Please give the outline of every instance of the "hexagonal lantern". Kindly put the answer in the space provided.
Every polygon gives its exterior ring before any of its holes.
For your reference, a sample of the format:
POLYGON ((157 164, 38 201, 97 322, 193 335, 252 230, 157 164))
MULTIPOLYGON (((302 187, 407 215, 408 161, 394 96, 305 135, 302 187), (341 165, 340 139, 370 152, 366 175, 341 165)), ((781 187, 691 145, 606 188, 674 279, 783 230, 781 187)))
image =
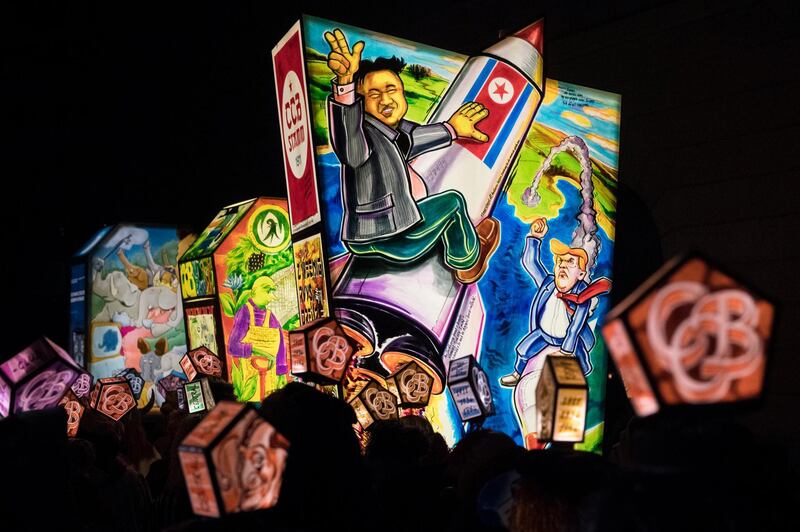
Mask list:
POLYGON ((223 378, 232 384, 238 401, 262 401, 266 395, 290 382, 288 355, 288 330, 299 324, 300 315, 288 207, 286 199, 259 197, 222 208, 189 249, 181 256, 179 264, 188 350, 204 346, 216 354, 222 364, 223 378))
POLYGON ((711 265, 708 261, 696 255, 672 259, 609 313, 602 331, 610 353, 618 369, 630 401, 638 416, 647 416, 667 407, 745 401, 757 398, 762 393, 768 345, 774 318, 774 306, 756 291, 711 265))
POLYGON ((134 368, 125 368, 125 369, 117 371, 114 376, 120 376, 125 378, 129 382, 132 391, 137 402, 139 401, 144 385, 144 379, 138 371, 134 368))
POLYGON ((274 506, 278 500, 289 442, 282 436, 249 405, 223 400, 188 434, 179 447, 179 456, 191 503, 194 513, 201 516, 218 517, 225 514, 264 509, 274 506))
POLYGON ((215 401, 207 378, 191 381, 183 384, 184 397, 185 407, 190 414, 212 410, 215 406, 215 401))
POLYGON ((342 328, 334 318, 321 318, 289 332, 289 338, 291 365, 292 374, 307 381, 323 384, 331 384, 340 382, 345 374, 354 350, 347 336, 342 328))
POLYGON ((481 422, 487 417, 494 414, 494 408, 491 391, 487 376, 472 354, 451 360, 448 371, 448 388, 455 403, 460 417, 463 422, 481 422))
POLYGON ((80 399, 88 399, 92 388, 93 379, 92 375, 86 372, 82 372, 73 383, 71 387, 72 392, 80 399))
POLYGON ((349 402, 356 414, 358 422, 365 430, 371 427, 374 422, 399 418, 398 401, 397 397, 390 391, 382 386, 375 380, 371 380, 359 390, 349 402))
POLYGON ((136 401, 133 391, 129 382, 124 376, 98 379, 95 384, 90 397, 90 407, 105 415, 115 421, 119 421, 129 413, 136 408, 136 401))
POLYGON ((222 363, 215 353, 206 347, 201 346, 186 353, 180 361, 180 365, 187 377, 188 381, 194 381, 196 378, 205 376, 207 377, 222 378, 222 363))
POLYGON ((81 398, 77 397, 73 391, 69 390, 62 398, 58 404, 64 408, 68 416, 66 428, 68 437, 74 437, 77 435, 81 419, 85 411, 85 407, 84 402, 81 398))
POLYGON ((562 355, 547 355, 536 389, 537 429, 539 442, 556 442, 573 443, 582 442, 584 438, 588 400, 588 384, 576 357, 562 355))
POLYGON ((100 229, 73 256, 70 279, 69 315, 70 319, 69 351, 76 363, 97 378, 111 377, 126 367, 137 367, 145 381, 145 401, 158 373, 151 365, 159 358, 154 352, 156 346, 166 341, 168 351, 177 352, 184 342, 180 333, 184 329, 178 277, 178 257, 193 241, 195 235, 186 235, 176 227, 147 224, 120 223, 100 229))
POLYGON ((56 406, 81 373, 80 369, 64 350, 46 337, 42 337, 22 351, 0 365, 0 417, 8 416, 15 412, 38 410, 56 406))
POLYGON ((162 397, 166 398, 168 392, 182 390, 183 384, 185 381, 173 373, 162 378, 157 381, 157 388, 162 397))
POLYGON ((399 400, 399 406, 406 408, 420 408, 425 406, 429 403, 434 381, 433 377, 418 364, 414 360, 403 365, 395 372, 386 379, 387 388, 397 396, 399 400))

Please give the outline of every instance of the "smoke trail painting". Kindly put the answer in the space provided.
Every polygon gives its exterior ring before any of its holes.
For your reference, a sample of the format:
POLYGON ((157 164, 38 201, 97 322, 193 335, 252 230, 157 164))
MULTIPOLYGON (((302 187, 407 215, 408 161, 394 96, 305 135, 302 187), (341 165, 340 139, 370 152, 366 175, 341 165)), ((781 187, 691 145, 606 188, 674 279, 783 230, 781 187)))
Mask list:
POLYGON ((546 354, 560 353, 578 357, 590 386, 586 439, 578 448, 599 452, 602 441, 607 355, 597 328, 607 311, 612 266, 619 140, 620 99, 618 95, 547 79, 544 102, 521 152, 517 168, 495 214, 502 224, 502 238, 495 263, 478 285, 488 310, 480 361, 489 375, 496 402, 510 401, 514 408, 501 409, 487 421, 487 426, 513 435, 529 448, 539 448, 535 390, 546 354))

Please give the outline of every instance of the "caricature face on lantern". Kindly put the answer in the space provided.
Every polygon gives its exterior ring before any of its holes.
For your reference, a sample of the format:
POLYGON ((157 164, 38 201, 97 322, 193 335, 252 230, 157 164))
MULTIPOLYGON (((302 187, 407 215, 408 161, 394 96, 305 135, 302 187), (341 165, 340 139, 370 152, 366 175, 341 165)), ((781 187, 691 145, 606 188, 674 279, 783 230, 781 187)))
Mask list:
POLYGON ((282 473, 278 468, 283 462, 278 458, 277 454, 286 455, 286 449, 271 446, 270 444, 276 435, 274 428, 266 423, 255 423, 255 428, 246 436, 242 446, 243 456, 240 462, 240 482, 242 487, 241 510, 248 510, 260 508, 264 501, 277 501, 280 483, 279 478, 282 473))
POLYGON ((268 508, 274 505, 278 498, 288 445, 283 438, 279 436, 273 427, 253 412, 249 412, 245 417, 212 452, 212 458, 216 467, 216 472, 224 507, 226 512, 244 511, 268 508))

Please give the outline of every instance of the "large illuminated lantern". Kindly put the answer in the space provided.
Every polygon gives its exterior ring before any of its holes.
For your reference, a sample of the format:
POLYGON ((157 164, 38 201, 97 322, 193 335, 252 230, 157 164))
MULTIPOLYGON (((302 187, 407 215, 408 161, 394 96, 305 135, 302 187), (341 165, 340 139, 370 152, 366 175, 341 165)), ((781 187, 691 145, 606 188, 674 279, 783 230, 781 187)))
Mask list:
POLYGON ((285 200, 270 198, 257 198, 222 208, 180 260, 180 278, 188 345, 191 352, 203 347, 219 357, 224 376, 233 384, 237 398, 242 401, 260 401, 270 392, 284 385, 289 377, 287 332, 299 324, 295 259, 292 246, 288 207, 285 200))
POLYGON ((472 355, 485 371, 485 384, 494 401, 495 414, 486 419, 486 426, 510 434, 523 444, 536 429, 535 390, 548 347, 572 349, 583 358, 593 398, 585 449, 597 449, 602 434, 605 352, 593 331, 604 312, 610 283, 595 284, 595 280, 609 279, 613 246, 620 100, 617 95, 543 79, 543 26, 541 21, 521 27, 482 51, 467 56, 332 21, 303 16, 272 50, 292 235, 295 248, 307 247, 315 261, 302 270, 312 291, 301 291, 316 313, 300 317, 301 325, 326 316, 334 317, 355 345, 354 361, 344 380, 344 398, 349 401, 370 382, 384 383, 404 367, 421 368, 431 380, 428 404, 416 407, 452 446, 468 428, 447 385, 452 361, 472 355), (580 344, 558 329, 544 341, 530 315, 560 290, 577 294, 552 306, 563 323, 574 321, 580 344), (573 287, 556 281, 559 255, 584 254, 573 287), (541 218, 551 230, 537 233, 537 243, 528 240, 531 225, 541 218), (543 268, 534 272, 522 262, 535 259, 543 268))
POLYGON ((120 224, 100 229, 74 256, 71 274, 70 299, 70 354, 96 378, 109 378, 133 369, 143 380, 140 392, 143 404, 152 401, 160 404, 164 398, 158 394, 158 381, 172 374, 182 374, 179 361, 187 349, 178 278, 178 258, 193 240, 194 235, 183 236, 175 227, 150 225, 120 224))

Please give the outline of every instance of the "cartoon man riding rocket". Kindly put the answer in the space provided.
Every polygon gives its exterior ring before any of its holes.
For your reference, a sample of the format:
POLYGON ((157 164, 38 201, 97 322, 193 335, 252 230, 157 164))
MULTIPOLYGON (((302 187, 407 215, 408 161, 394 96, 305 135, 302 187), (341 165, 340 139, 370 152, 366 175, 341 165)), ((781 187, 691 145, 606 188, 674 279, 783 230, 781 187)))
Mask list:
POLYGON ((499 241, 499 222, 490 216, 472 226, 463 195, 455 190, 447 190, 429 196, 425 182, 408 164, 419 155, 450 146, 455 139, 469 139, 477 143, 488 142, 489 136, 477 129, 477 124, 489 115, 489 110, 479 102, 466 102, 445 122, 420 125, 404 119, 408 106, 400 74, 406 63, 397 57, 362 60, 364 41, 356 42, 351 50, 342 31, 324 32, 331 49, 326 64, 335 75, 328 103, 329 128, 332 147, 342 166, 341 175, 342 201, 344 210, 341 237, 344 244, 354 255, 375 256, 397 263, 410 263, 424 256, 439 243, 443 243, 445 263, 463 284, 475 283, 483 275, 499 241))

